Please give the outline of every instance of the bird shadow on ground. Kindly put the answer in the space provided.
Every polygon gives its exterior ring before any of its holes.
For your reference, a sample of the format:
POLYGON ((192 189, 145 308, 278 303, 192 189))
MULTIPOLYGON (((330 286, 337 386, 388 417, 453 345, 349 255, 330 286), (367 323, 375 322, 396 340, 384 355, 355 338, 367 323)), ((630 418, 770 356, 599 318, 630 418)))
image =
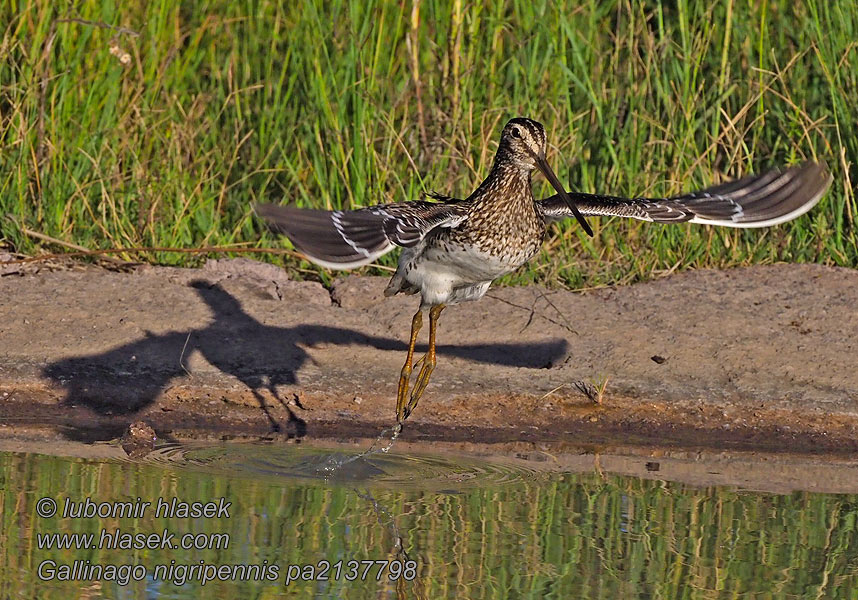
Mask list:
MULTIPOLYGON (((129 424, 138 412, 148 407, 171 385, 190 375, 184 365, 192 353, 199 352, 207 362, 222 372, 236 378, 251 391, 275 432, 283 431, 291 437, 302 437, 306 431, 306 423, 292 408, 304 409, 299 402, 289 402, 278 393, 278 386, 298 383, 298 371, 311 358, 304 348, 319 345, 360 345, 382 350, 406 352, 407 346, 403 341, 369 335, 350 329, 320 325, 302 325, 287 327, 265 325, 245 312, 238 300, 217 284, 198 280, 190 284, 212 311, 213 319, 207 326, 162 334, 147 333, 143 338, 98 354, 68 358, 48 364, 42 374, 65 389, 64 403, 89 408, 102 415, 127 416, 129 424), (266 394, 286 410, 288 421, 281 424, 270 410, 266 394)), ((568 344, 565 339, 559 338, 538 343, 458 345, 437 346, 439 354, 488 363, 522 367, 541 368, 556 362, 566 354, 568 344)), ((94 435, 98 439, 110 439, 118 433, 115 429, 94 435)), ((85 437, 91 440, 95 432, 88 432, 85 437)))

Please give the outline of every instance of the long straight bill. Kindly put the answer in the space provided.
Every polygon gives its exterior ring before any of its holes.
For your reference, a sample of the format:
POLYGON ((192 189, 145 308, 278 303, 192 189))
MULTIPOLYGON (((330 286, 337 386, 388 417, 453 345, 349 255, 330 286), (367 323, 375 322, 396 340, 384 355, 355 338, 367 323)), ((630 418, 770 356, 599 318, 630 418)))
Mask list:
POLYGON ((577 208, 574 202, 570 197, 563 186, 560 182, 547 162, 544 156, 536 155, 535 157, 537 166, 567 204, 582 227, 589 236, 593 236, 592 230, 577 208))

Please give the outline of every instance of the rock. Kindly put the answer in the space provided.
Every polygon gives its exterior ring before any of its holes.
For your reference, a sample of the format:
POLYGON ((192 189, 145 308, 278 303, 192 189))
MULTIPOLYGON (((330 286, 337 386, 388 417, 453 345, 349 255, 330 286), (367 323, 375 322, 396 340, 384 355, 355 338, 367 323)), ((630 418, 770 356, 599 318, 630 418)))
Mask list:
POLYGON ((154 448, 155 442, 157 438, 154 430, 145 421, 138 421, 129 425, 126 431, 120 439, 120 443, 123 449, 130 458, 142 458, 151 452, 154 448))
POLYGON ((335 303, 344 308, 362 309, 376 306, 385 299, 384 290, 387 285, 388 279, 384 277, 368 277, 352 275, 335 280, 332 287, 330 296, 335 303))
POLYGON ((268 281, 290 281, 288 273, 282 269, 274 265, 245 258, 236 258, 232 259, 208 259, 202 269, 202 273, 212 273, 225 275, 231 277, 251 277, 268 281))

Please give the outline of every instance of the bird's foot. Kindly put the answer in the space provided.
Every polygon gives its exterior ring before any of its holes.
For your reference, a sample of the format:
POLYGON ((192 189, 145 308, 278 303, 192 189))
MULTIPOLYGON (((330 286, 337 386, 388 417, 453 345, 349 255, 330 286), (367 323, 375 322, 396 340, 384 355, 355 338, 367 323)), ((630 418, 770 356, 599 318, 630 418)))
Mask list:
POLYGON ((407 419, 410 414, 414 411, 428 384, 436 363, 434 353, 427 353, 416 362, 415 367, 423 363, 407 404, 405 407, 403 419, 407 419))
POLYGON ((416 390, 423 372, 423 366, 425 362, 426 356, 424 355, 417 360, 413 366, 406 364, 401 371, 397 395, 397 423, 401 424, 413 411, 419 399, 419 394, 415 399, 413 390, 410 399, 408 393, 410 387, 412 371, 419 369, 414 388, 416 390))

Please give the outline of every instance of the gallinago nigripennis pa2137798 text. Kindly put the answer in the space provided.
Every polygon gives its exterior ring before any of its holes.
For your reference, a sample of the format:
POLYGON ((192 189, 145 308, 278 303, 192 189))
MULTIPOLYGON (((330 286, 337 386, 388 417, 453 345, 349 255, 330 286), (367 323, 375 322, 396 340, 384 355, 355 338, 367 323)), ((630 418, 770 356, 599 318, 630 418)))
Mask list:
POLYGON ((621 216, 662 223, 687 222, 747 228, 779 224, 804 214, 818 202, 832 179, 822 166, 811 163, 733 181, 693 193, 663 199, 631 198, 566 192, 545 160, 546 134, 542 124, 526 118, 514 118, 505 125, 491 171, 477 189, 465 200, 436 195, 429 200, 384 204, 352 210, 324 211, 266 204, 257 205, 254 210, 276 230, 284 233, 309 260, 327 268, 348 269, 365 265, 397 247, 403 248, 396 270, 384 294, 421 294, 421 303, 413 318, 407 357, 401 371, 397 397, 397 419, 400 423, 411 414, 427 385, 436 363, 435 342, 438 318, 445 305, 482 298, 493 280, 520 267, 536 254, 542 243, 547 223, 573 217, 592 235, 584 216, 621 216), (415 344, 426 309, 429 313, 429 346, 413 388, 408 395, 415 344), (533 198, 530 175, 538 168, 559 192, 540 201, 533 198))

